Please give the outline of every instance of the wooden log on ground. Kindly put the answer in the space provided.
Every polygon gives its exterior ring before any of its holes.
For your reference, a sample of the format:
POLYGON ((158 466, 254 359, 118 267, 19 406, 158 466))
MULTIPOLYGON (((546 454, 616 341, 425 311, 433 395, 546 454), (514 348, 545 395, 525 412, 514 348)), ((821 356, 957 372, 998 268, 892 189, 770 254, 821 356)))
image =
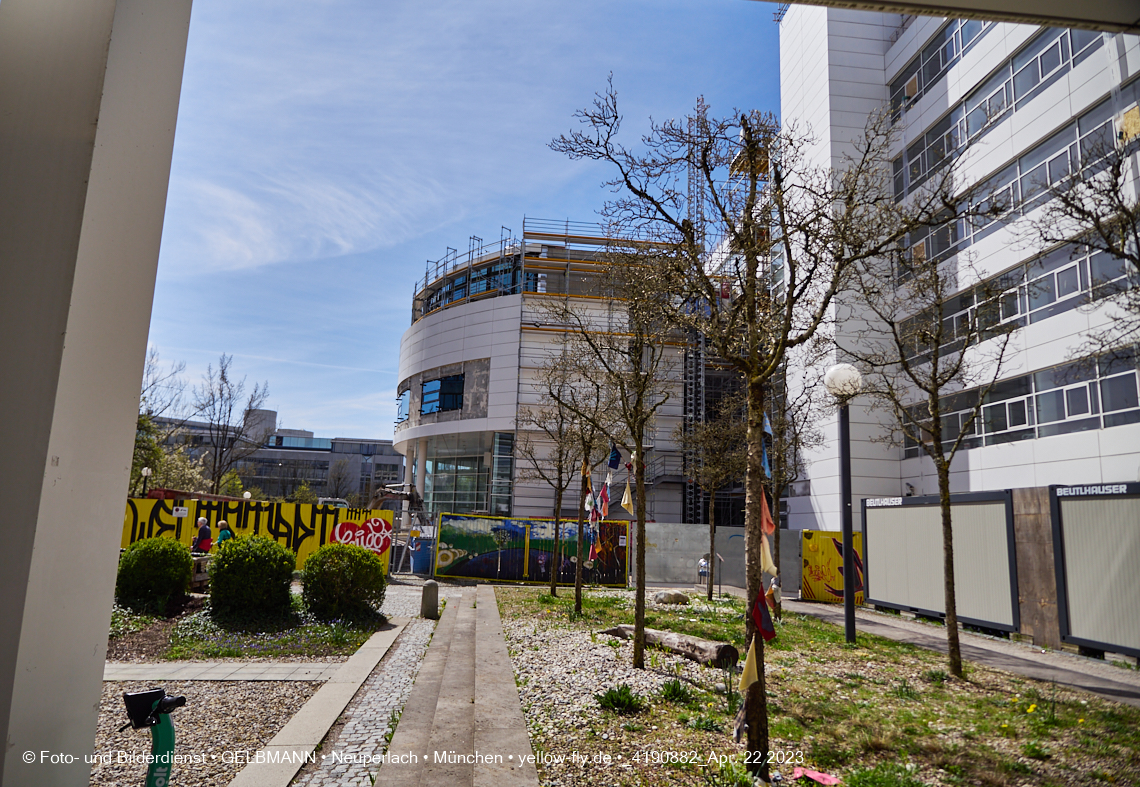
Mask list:
MULTIPOLYGON (((699 663, 724 668, 734 666, 739 661, 739 652, 735 647, 727 643, 712 641, 677 633, 645 628, 645 640, 647 645, 655 645, 699 663)), ((634 638, 634 625, 623 624, 599 633, 629 640, 634 638)))

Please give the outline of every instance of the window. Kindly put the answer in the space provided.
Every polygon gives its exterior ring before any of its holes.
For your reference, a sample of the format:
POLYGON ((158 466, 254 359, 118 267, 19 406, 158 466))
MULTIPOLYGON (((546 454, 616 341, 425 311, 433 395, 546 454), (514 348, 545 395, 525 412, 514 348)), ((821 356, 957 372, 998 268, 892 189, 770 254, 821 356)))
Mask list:
MULTIPOLYGON (((1043 31, 1015 56, 1001 65, 983 84, 973 91, 907 149, 904 166, 897 166, 894 173, 896 199, 914 190, 945 161, 960 153, 966 145, 1013 111, 1021 108, 1044 88, 1100 47, 1104 38, 1098 33, 1052 28, 1043 31)), ((940 69, 938 79, 946 71, 945 63, 953 62, 969 42, 964 33, 956 54, 946 61, 946 53, 951 51, 944 35, 938 38, 904 70, 892 85, 892 104, 897 118, 906 99, 913 100, 918 92, 928 89, 933 82, 923 82, 926 76, 940 69)), ((1088 149, 1112 142, 1111 112, 1103 106, 1085 115, 1079 132, 1081 140, 1080 155, 1082 160, 1088 159, 1088 149)), ((1077 151, 1074 147, 1066 158, 1053 156, 1036 163, 1042 165, 1041 171, 1033 173, 1040 184, 1057 183, 1077 162, 1077 151)), ((1021 171, 1027 175, 1033 168, 1021 171)))
POLYGON ((903 108, 931 89, 946 74, 948 70, 974 42, 991 27, 992 23, 973 20, 950 20, 931 40, 921 53, 912 60, 891 84, 891 98, 892 122, 897 121, 903 108))
MULTIPOLYGON (((987 394, 977 424, 968 424, 972 404, 977 402, 977 389, 942 398, 944 446, 948 449, 960 430, 966 436, 962 443, 964 449, 1000 444, 1140 422, 1140 391, 1135 350, 1118 351, 1099 360, 1086 359, 999 382, 987 394)), ((908 409, 907 416, 912 422, 928 420, 925 404, 908 409)), ((904 452, 907 458, 920 456, 922 447, 907 437, 904 452)))
POLYGON ((422 384, 421 414, 461 410, 463 405, 463 397, 464 375, 460 374, 446 377, 426 382, 422 384))
POLYGON ((410 396, 411 392, 410 389, 400 393, 397 399, 397 410, 396 423, 401 423, 409 419, 410 413, 410 396))

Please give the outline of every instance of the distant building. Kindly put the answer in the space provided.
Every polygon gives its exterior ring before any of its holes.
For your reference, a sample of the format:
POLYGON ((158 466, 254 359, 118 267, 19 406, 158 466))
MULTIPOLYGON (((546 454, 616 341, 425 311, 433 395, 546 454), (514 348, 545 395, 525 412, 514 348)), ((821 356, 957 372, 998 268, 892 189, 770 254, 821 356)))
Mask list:
MULTIPOLYGON (((245 487, 258 486, 267 497, 288 497, 304 483, 318 496, 342 497, 357 495, 366 503, 375 491, 386 485, 403 482, 403 457, 395 451, 391 440, 356 438, 317 438, 312 431, 275 428, 277 412, 269 410, 256 410, 251 413, 254 434, 268 434, 264 444, 237 463, 236 469, 245 487)), ((211 449, 208 423, 189 420, 167 441, 171 444, 186 444, 192 458, 203 456, 211 449)), ((174 423, 166 419, 159 419, 167 425, 174 423)))

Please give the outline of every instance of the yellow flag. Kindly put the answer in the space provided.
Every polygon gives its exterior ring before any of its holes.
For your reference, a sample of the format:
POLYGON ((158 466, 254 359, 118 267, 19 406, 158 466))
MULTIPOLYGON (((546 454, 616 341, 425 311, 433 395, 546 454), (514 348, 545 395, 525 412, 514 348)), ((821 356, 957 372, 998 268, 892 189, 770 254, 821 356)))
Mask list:
POLYGON ((761 564, 762 572, 767 573, 774 577, 778 576, 778 571, 774 563, 766 535, 761 535, 761 564))
POLYGON ((628 476, 621 504, 622 508, 626 510, 630 515, 634 515, 634 506, 631 491, 630 482, 628 476))
POLYGON ((756 664, 755 641, 755 636, 759 636, 758 632, 754 637, 749 649, 743 671, 740 678, 739 687, 740 694, 746 694, 750 685, 758 680, 758 673, 756 664))

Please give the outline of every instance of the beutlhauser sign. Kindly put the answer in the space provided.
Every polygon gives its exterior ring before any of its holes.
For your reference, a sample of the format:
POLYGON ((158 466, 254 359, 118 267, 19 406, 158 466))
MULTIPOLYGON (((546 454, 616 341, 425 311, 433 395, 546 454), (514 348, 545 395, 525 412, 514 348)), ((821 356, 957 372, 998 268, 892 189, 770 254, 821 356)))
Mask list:
POLYGON ((238 537, 255 535, 268 537, 292 550, 297 556, 297 569, 302 568, 308 556, 327 543, 354 544, 368 549, 380 557, 387 573, 391 550, 393 526, 393 511, 257 501, 177 500, 131 499, 127 500, 121 544, 124 548, 141 539, 157 537, 170 538, 190 546, 197 533, 197 518, 205 516, 216 539, 218 532, 218 522, 224 520, 231 525, 238 537))

